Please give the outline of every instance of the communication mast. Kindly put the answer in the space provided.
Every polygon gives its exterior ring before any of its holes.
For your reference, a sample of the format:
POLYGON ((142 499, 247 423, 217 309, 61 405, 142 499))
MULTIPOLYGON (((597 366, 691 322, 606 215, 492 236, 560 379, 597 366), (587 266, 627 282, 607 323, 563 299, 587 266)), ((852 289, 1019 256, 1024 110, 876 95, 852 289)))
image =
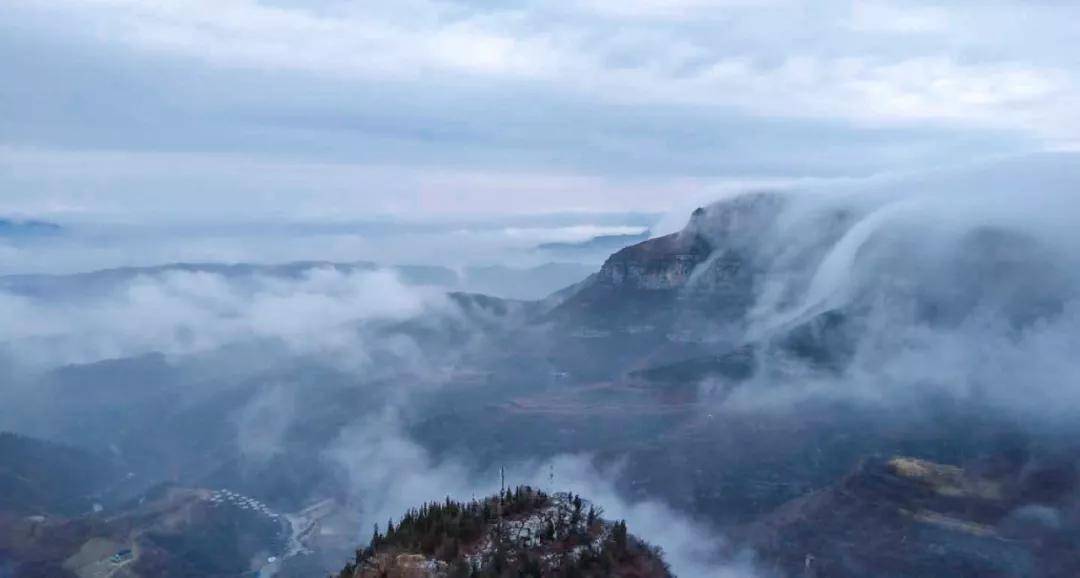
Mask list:
POLYGON ((505 467, 500 465, 500 493, 496 502, 497 514, 498 519, 496 533, 497 538, 495 541, 496 549, 500 550, 502 546, 503 536, 503 502, 505 498, 505 467))

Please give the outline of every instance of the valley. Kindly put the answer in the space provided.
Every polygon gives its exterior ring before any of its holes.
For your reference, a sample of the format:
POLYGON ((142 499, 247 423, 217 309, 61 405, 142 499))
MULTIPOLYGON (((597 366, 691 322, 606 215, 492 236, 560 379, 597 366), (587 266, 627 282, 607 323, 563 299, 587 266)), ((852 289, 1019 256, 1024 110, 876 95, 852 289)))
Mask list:
MULTIPOLYGON (((1034 427, 1001 404, 996 382, 970 395, 952 394, 904 368, 899 390, 885 380, 873 395, 865 394, 866 364, 889 364, 893 336, 879 328, 877 318, 908 306, 916 315, 894 331, 954 331, 979 311, 992 311, 1018 324, 1053 323, 1074 288, 1025 237, 978 231, 969 238, 983 253, 943 254, 943 266, 1004 270, 999 286, 1039 279, 1046 291, 1017 293, 978 286, 961 292, 935 277, 948 269, 894 268, 921 281, 917 286, 871 275, 838 306, 803 301, 799 292, 814 294, 814 272, 862 218, 850 208, 827 207, 801 215, 817 235, 793 252, 774 223, 788 218, 788 198, 752 194, 696 211, 683 231, 617 251, 589 278, 542 301, 517 301, 453 291, 405 319, 355 322, 346 331, 367 343, 362 372, 319 354, 296 354, 277 345, 239 346, 227 356, 259 362, 230 368, 220 353, 155 354, 68 365, 42 375, 38 390, 63 401, 48 404, 55 421, 40 434, 71 448, 49 451, 98 453, 83 465, 104 477, 73 497, 83 509, 66 509, 49 494, 16 515, 59 516, 26 545, 6 550, 19 576, 34 576, 34 563, 66 568, 77 575, 192 575, 212 570, 218 575, 303 576, 338 568, 370 526, 422 500, 489 492, 496 470, 554 493, 574 473, 559 465, 570 456, 586 460, 595 473, 591 485, 629 505, 660 504, 700 525, 702 560, 751 559, 754 573, 789 576, 859 576, 868 568, 895 568, 896 577, 920 572, 983 575, 1065 576, 1078 566, 1056 545, 1076 532, 1077 453, 1061 432, 1070 426, 1034 427), (1029 469, 1047 460, 1063 463, 1058 494, 1028 503, 1022 488, 1029 469), (1058 512, 1054 528, 1020 527, 1014 520, 1042 507, 1058 512), (777 312, 766 317, 760 286, 779 282, 777 312), (998 506, 969 495, 971 487, 1001 488, 998 506), (238 500, 237 518, 218 519, 206 512, 238 500), (987 480, 966 476, 1006 460, 987 480), (998 540, 1010 544, 1008 553, 989 556, 998 540), (265 522, 243 521, 247 508, 265 522)), ((315 264, 286 268, 294 279, 325 273, 315 264)), ((25 479, 28 463, 14 463, 13 484, 25 479)), ((688 564, 675 557, 675 572, 688 564)), ((872 249, 890 255, 889 244, 872 249)))

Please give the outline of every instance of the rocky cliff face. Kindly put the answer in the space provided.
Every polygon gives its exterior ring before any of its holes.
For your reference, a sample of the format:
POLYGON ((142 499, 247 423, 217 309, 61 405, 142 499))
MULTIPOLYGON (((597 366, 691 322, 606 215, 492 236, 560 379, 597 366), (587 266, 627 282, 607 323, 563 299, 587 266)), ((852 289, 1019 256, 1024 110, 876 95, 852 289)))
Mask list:
POLYGON ((595 283, 609 284, 615 287, 643 290, 673 290, 685 285, 698 265, 707 259, 712 249, 704 237, 692 231, 684 231, 650 240, 622 249, 608 258, 594 280, 595 283))
POLYGON ((630 290, 647 290, 656 291, 680 289, 692 283, 700 285, 707 289, 730 284, 734 273, 743 269, 739 262, 747 258, 759 235, 764 234, 773 224, 785 203, 781 195, 760 193, 740 196, 695 210, 686 226, 679 232, 641 242, 618 251, 608 258, 592 282, 630 290))
MULTIPOLYGON (((598 272, 566 296, 550 317, 564 326, 564 334, 591 339, 588 344, 574 344, 568 358, 584 347, 611 356, 612 363, 632 370, 725 353, 748 345, 809 361, 817 368, 840 370, 850 363, 856 343, 869 344, 863 351, 892 351, 903 345, 889 341, 907 331, 950 330, 984 319, 997 319, 1016 327, 1029 327, 1061 316, 1080 292, 1080 284, 1067 261, 1027 231, 957 223, 925 231, 910 216, 906 205, 876 198, 813 197, 760 193, 734 197, 695 211, 682 231, 625 248, 612 255, 598 272)), ((595 357, 581 356, 564 364, 587 368, 595 357)))
POLYGON ((752 300, 756 274, 759 269, 754 252, 756 236, 768 228, 778 215, 783 199, 777 195, 759 194, 738 197, 695 210, 684 230, 627 247, 610 256, 599 271, 580 285, 557 309, 556 317, 601 327, 608 331, 638 333, 651 331, 685 333, 687 325, 692 325, 701 318, 730 320, 743 316, 752 300))
POLYGON ((789 201, 784 195, 762 193, 738 196, 695 210, 683 230, 626 247, 610 256, 596 274, 558 296, 557 303, 544 318, 556 324, 563 339, 555 342, 549 357, 568 371, 594 379, 613 377, 599 368, 616 368, 618 373, 645 367, 669 364, 700 356, 713 356, 745 345, 749 317, 776 256, 775 231, 789 201))

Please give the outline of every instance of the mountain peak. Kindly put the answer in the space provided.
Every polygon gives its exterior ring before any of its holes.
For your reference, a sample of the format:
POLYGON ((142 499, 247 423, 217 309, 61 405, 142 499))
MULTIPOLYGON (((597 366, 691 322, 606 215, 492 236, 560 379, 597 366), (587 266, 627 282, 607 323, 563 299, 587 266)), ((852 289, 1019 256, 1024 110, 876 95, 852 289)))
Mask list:
POLYGON ((780 194, 762 192, 740 195, 695 209, 685 227, 676 233, 650 239, 621 249, 607 259, 597 277, 596 281, 622 287, 647 290, 663 290, 680 288, 689 282, 697 266, 705 262, 717 250, 731 250, 751 244, 757 235, 772 225, 782 208, 785 200, 780 194))

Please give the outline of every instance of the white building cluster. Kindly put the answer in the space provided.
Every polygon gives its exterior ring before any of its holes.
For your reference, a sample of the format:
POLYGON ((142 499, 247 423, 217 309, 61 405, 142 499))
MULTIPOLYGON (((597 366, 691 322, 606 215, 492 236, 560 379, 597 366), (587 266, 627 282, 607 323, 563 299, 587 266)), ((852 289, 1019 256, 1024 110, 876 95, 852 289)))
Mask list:
POLYGON ((268 506, 257 500, 226 489, 221 489, 213 492, 210 496, 208 500, 214 507, 218 507, 222 505, 231 505, 239 508, 243 510, 247 510, 265 515, 275 520, 279 519, 279 515, 273 512, 268 506))

